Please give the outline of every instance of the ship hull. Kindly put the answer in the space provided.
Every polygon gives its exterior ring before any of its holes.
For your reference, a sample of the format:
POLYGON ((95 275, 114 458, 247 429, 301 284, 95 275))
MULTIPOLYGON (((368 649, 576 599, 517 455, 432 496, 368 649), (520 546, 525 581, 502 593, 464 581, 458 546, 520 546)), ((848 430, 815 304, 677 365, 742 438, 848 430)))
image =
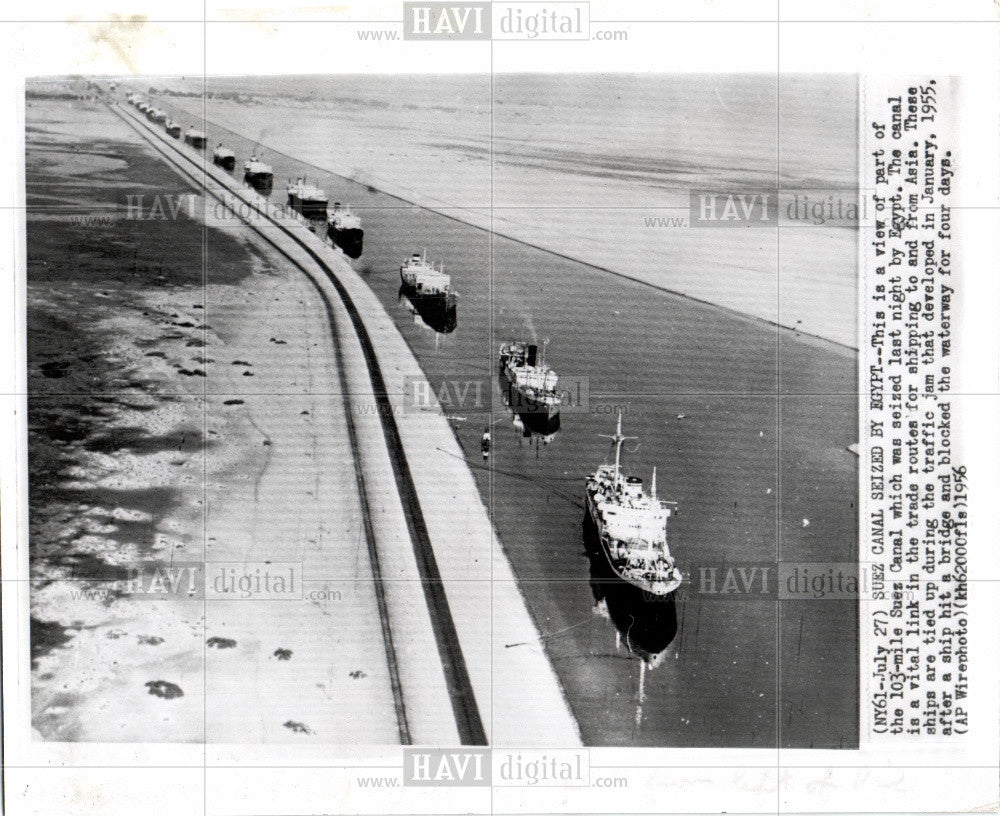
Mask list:
POLYGON ((561 414, 557 412, 556 414, 528 413, 523 413, 517 414, 521 421, 524 427, 526 435, 538 435, 544 437, 550 437, 557 433, 561 428, 561 414))
POLYGON ((608 568, 616 579, 622 583, 632 586, 650 599, 667 597, 673 594, 679 586, 679 582, 666 584, 643 581, 632 578, 619 570, 612 559, 609 541, 606 535, 601 533, 598 513, 589 491, 586 496, 586 517, 593 530, 597 547, 600 551, 608 568))
POLYGON ((257 191, 265 195, 270 193, 273 188, 273 174, 267 173, 255 173, 245 172, 243 180, 257 191))
POLYGON ((326 219, 327 213, 328 199, 303 199, 298 196, 293 194, 289 194, 288 199, 288 204, 305 218, 310 219, 326 219))
POLYGON ((404 295, 416 306, 418 301, 425 301, 429 303, 440 302, 442 308, 455 308, 457 301, 455 294, 453 292, 441 293, 428 293, 419 291, 415 286, 407 282, 401 273, 401 288, 404 295))
POLYGON ((235 169, 236 163, 235 156, 218 157, 214 155, 213 160, 214 164, 221 167, 227 171, 231 172, 235 169))
POLYGON ((334 245, 338 247, 349 257, 353 259, 357 259, 361 256, 363 249, 363 230, 359 228, 344 229, 340 229, 330 226, 328 229, 328 235, 334 245))
POLYGON ((405 298, 413 309, 425 324, 439 334, 447 334, 453 332, 457 326, 457 308, 454 298, 451 299, 450 306, 444 296, 432 297, 428 296, 418 297, 412 296, 412 290, 404 286, 400 286, 399 295, 401 300, 405 298))

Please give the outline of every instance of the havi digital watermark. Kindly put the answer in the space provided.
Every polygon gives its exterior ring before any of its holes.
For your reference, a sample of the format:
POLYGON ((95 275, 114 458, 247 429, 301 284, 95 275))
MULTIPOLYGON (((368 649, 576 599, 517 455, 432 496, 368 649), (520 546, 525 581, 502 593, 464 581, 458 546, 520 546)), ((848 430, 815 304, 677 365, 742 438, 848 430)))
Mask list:
POLYGON ((569 2, 557 0, 552 2, 404 2, 403 40, 473 41, 478 40, 590 40, 590 23, 589 2, 569 2))

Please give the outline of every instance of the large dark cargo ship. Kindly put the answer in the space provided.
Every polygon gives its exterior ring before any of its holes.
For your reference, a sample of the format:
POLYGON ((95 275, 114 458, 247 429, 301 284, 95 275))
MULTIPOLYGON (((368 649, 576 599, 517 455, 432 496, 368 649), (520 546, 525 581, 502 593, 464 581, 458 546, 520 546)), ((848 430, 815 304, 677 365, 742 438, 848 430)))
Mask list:
POLYGON ((244 164, 244 181, 259 192, 265 195, 269 194, 273 187, 273 171, 271 166, 259 160, 256 155, 252 155, 244 164))
POLYGON ((340 248, 348 257, 355 259, 361 256, 363 248, 363 231, 359 217, 353 213, 347 205, 335 201, 333 209, 328 219, 328 234, 333 244, 340 248))
POLYGON ((507 382, 505 398, 513 411, 521 415, 538 415, 547 419, 558 415, 563 398, 558 390, 558 375, 539 358, 537 345, 522 341, 504 343, 499 352, 499 367, 507 382))
POLYGON ((403 294, 419 309, 419 304, 428 307, 435 305, 447 310, 456 306, 457 294, 452 290, 450 276, 443 272, 443 264, 437 269, 426 260, 426 254, 413 253, 400 268, 400 274, 403 294))
POLYGON ((287 184, 287 202, 290 207, 301 214, 304 218, 326 220, 329 198, 325 192, 316 185, 308 183, 304 177, 300 177, 293 183, 287 184))
POLYGON ((194 128, 189 128, 184 135, 184 142, 193 148, 200 150, 205 148, 207 139, 206 134, 203 132, 194 128))
POLYGON ((224 148, 220 142, 213 152, 213 163, 230 172, 235 169, 236 161, 235 153, 230 149, 224 148))

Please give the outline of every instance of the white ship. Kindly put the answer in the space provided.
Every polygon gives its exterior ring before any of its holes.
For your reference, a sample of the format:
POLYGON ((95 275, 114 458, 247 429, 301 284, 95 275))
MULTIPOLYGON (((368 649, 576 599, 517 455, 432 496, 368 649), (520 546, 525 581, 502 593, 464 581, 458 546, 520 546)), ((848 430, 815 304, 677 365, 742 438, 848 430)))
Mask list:
POLYGON ((328 219, 328 235, 333 243, 337 246, 350 258, 358 258, 362 254, 363 244, 363 231, 360 218, 352 212, 348 206, 335 201, 331 214, 328 219))
POLYGON ((509 405, 515 413, 550 418, 558 414, 563 399, 558 389, 558 374, 538 357, 538 346, 524 341, 513 341, 504 344, 500 349, 499 358, 500 371, 507 380, 508 400, 509 405))
POLYGON ((305 177, 299 177, 295 182, 287 184, 287 204, 307 218, 313 218, 326 219, 329 199, 325 191, 313 184, 308 183, 305 177))
POLYGON ((457 296, 451 287, 451 277, 443 272, 443 262, 438 269, 426 261, 426 253, 414 253, 405 261, 400 270, 403 292, 409 300, 416 305, 418 301, 440 301, 442 305, 448 308, 454 308, 457 296))
POLYGON ((587 516, 596 533, 600 549, 612 571, 617 578, 654 596, 665 596, 674 592, 682 583, 682 576, 668 548, 666 524, 676 505, 659 499, 656 494, 656 474, 654 468, 649 495, 645 493, 641 478, 623 475, 620 464, 621 447, 624 441, 636 438, 622 436, 622 418, 619 412, 616 433, 608 437, 615 445, 614 465, 601 465, 586 481, 587 516))

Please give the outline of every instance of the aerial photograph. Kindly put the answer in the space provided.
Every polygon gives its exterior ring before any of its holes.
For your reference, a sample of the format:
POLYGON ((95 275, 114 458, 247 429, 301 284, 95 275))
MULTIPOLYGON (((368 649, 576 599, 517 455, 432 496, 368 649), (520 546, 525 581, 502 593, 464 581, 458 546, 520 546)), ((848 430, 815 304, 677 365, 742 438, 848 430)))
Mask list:
POLYGON ((857 77, 849 74, 412 74, 372 75, 38 77, 25 83, 27 365, 31 716, 34 740, 57 742, 555 746, 854 749, 858 747, 858 601, 801 589, 799 577, 852 570, 858 562, 857 77))

